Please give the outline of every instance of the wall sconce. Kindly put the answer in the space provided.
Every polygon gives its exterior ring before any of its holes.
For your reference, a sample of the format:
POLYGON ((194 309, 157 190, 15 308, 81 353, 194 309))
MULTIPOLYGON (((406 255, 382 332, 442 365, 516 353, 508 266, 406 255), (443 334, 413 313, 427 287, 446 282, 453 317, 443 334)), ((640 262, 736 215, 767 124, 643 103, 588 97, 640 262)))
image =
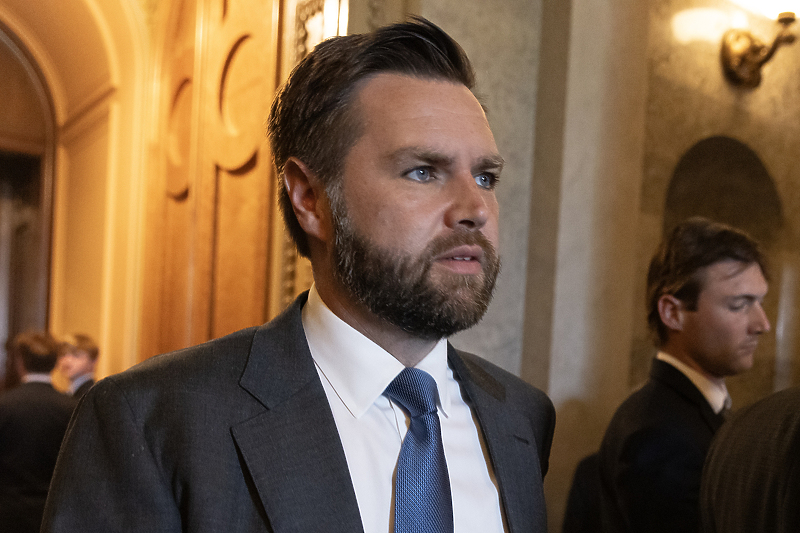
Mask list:
POLYGON ((780 45, 794 42, 796 36, 790 32, 789 27, 797 20, 793 11, 779 14, 778 21, 782 27, 772 44, 768 46, 760 41, 747 30, 739 29, 728 30, 723 36, 721 55, 722 64, 725 75, 733 84, 751 88, 758 86, 761 80, 761 68, 774 54, 780 45))

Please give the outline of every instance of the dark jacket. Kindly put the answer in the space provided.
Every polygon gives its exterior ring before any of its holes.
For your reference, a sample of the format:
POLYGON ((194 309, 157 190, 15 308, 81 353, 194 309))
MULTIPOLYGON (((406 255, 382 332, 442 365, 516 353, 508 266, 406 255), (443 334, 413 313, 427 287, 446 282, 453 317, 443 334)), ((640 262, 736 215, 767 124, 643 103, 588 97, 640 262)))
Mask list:
MULTIPOLYGON (((86 533, 114 531, 143 532, 297 532, 354 533, 362 530, 358 506, 338 432, 302 329, 301 311, 304 295, 270 324, 241 331, 209 343, 151 359, 128 371, 98 382, 83 399, 57 467, 42 531, 86 533)), ((542 478, 547 469, 555 417, 552 404, 542 392, 489 363, 449 347, 449 361, 479 421, 490 454, 508 524, 513 533, 546 531, 542 478)))
POLYGON ((0 395, 0 531, 18 533, 38 533, 50 482, 60 447, 76 402, 73 398, 58 392, 48 383, 31 382, 22 384, 0 395))
POLYGON ((774 394, 740 411, 719 431, 711 445, 702 478, 701 505, 704 531, 708 533, 797 533, 800 529, 800 387, 794 387, 774 394))
POLYGON ((699 531, 699 487, 704 460, 713 436, 724 420, 715 414, 705 398, 686 376, 668 363, 655 359, 652 364, 649 382, 625 400, 616 412, 606 432, 600 448, 601 510, 604 532, 647 533, 691 533, 699 531))

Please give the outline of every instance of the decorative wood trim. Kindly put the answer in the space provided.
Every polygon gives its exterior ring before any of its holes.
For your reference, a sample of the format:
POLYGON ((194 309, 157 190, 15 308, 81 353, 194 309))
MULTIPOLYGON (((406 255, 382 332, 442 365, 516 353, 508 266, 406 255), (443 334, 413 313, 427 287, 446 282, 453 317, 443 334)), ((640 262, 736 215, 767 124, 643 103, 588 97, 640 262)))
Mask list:
POLYGON ((308 39, 309 35, 308 26, 309 21, 316 15, 324 13, 325 0, 307 0, 299 2, 296 9, 295 36, 295 62, 302 60, 310 51, 307 47, 308 39))
POLYGON ((70 110, 69 114, 61 128, 61 135, 64 137, 69 137, 74 135, 73 130, 80 129, 80 125, 85 122, 92 123, 93 117, 97 117, 98 109, 102 109, 107 115, 111 99, 116 91, 116 86, 112 84, 110 80, 106 80, 103 84, 98 86, 95 90, 70 110))

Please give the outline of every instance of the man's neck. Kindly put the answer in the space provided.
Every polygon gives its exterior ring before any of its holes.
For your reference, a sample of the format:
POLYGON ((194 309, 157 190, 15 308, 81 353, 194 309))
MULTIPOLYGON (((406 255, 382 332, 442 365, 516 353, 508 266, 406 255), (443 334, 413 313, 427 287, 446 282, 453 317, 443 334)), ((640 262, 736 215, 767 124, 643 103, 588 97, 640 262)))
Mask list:
POLYGON ((668 343, 661 347, 660 351, 665 352, 690 368, 694 370, 710 381, 719 385, 724 385, 725 382, 724 377, 713 375, 708 372, 693 358, 684 350, 679 346, 673 343, 668 343))
POLYGON ((657 358, 674 367, 689 379, 705 398, 715 413, 720 413, 723 409, 730 407, 731 400, 723 378, 712 378, 708 377, 707 373, 702 373, 694 368, 689 366, 661 349, 657 355, 657 358))
POLYGON ((425 339, 409 334, 400 328, 373 314, 361 304, 353 302, 331 286, 317 284, 316 288, 322 300, 329 309, 343 321, 389 353, 404 365, 408 367, 416 366, 433 348, 437 343, 439 339, 425 339))

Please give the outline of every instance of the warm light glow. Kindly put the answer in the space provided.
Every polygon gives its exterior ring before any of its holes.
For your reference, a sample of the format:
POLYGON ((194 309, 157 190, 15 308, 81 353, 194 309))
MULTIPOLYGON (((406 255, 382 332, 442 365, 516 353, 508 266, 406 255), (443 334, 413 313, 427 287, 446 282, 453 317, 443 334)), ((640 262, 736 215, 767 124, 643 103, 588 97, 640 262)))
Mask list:
POLYGON ((340 32, 338 31, 339 25, 339 0, 325 0, 323 11, 324 15, 324 38, 329 38, 335 36, 340 32))
POLYGON ((729 0, 733 3, 755 14, 776 20, 781 12, 793 12, 797 14, 800 10, 800 1, 796 0, 729 0))
MULTIPOLYGON (((718 43, 727 30, 734 26, 734 18, 732 14, 715 9, 705 8, 695 8, 678 12, 672 19, 672 28, 674 37, 678 42, 683 43, 700 40, 718 43)), ((740 11, 739 14, 740 18, 744 16, 740 11)))
POLYGON ((338 35, 347 35, 348 20, 349 12, 349 0, 340 0, 339 16, 338 31, 338 35))
POLYGON ((741 11, 735 11, 731 16, 731 28, 742 29, 747 29, 749 23, 747 15, 741 11))

